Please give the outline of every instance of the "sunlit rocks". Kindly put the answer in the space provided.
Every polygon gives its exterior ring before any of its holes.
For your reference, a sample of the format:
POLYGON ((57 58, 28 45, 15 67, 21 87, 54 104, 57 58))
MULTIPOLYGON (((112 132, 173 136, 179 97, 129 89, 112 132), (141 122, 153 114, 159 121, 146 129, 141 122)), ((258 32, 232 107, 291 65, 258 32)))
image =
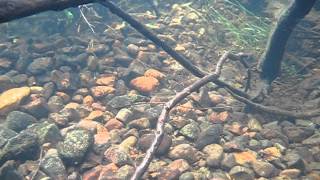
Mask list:
POLYGON ((159 80, 163 79, 164 77, 165 79, 165 75, 159 71, 154 69, 148 69, 144 74, 144 76, 149 77, 153 77, 159 80))
POLYGON ((234 154, 236 162, 240 165, 242 165, 246 163, 253 163, 257 161, 257 157, 255 153, 251 151, 247 151, 243 152, 235 153, 234 154))
POLYGON ((159 82, 156 78, 152 77, 140 76, 142 77, 138 77, 132 80, 131 79, 130 85, 135 89, 143 93, 149 93, 153 91, 159 86, 159 82))
POLYGON ((265 159, 269 161, 275 160, 280 158, 281 157, 281 153, 279 149, 275 147, 270 147, 263 150, 263 151, 265 159))
POLYGON ((113 94, 115 91, 116 90, 112 87, 108 86, 95 86, 90 89, 93 96, 93 97, 100 98, 109 94, 113 94))
POLYGON ((96 80, 96 84, 98 85, 107 86, 113 86, 115 82, 116 78, 114 75, 109 75, 105 74, 107 75, 102 75, 102 77, 100 77, 96 80))
POLYGON ((29 95, 31 91, 29 87, 22 87, 20 88, 15 88, 8 90, 4 92, 0 95, 0 114, 4 114, 9 111, 16 109, 20 103, 22 99, 23 99, 29 95))

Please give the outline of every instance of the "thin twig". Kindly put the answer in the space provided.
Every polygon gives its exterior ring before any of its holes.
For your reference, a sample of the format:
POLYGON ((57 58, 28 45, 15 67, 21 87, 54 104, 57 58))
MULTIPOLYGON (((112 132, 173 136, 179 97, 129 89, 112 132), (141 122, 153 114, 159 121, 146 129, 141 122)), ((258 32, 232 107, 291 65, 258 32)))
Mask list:
POLYGON ((43 157, 43 150, 44 152, 43 147, 41 147, 40 152, 40 154, 38 166, 34 173, 30 179, 30 180, 34 180, 40 169, 42 163, 43 157))
POLYGON ((94 28, 93 30, 94 26, 94 25, 91 24, 87 19, 82 10, 83 7, 87 7, 86 6, 80 5, 79 8, 80 13, 82 17, 85 21, 86 23, 93 33, 95 33, 94 28))
POLYGON ((164 125, 168 119, 169 118, 169 114, 172 108, 173 108, 182 100, 193 92, 197 90, 206 84, 219 77, 220 76, 223 63, 226 61, 229 55, 229 51, 223 54, 223 55, 219 60, 216 66, 215 72, 200 79, 177 94, 176 93, 175 97, 165 104, 161 113, 158 119, 157 128, 155 135, 155 138, 152 143, 150 147, 147 151, 145 156, 143 160, 140 164, 136 169, 135 172, 131 178, 131 180, 137 180, 141 179, 141 178, 148 167, 154 155, 154 154, 159 146, 164 134, 164 125))

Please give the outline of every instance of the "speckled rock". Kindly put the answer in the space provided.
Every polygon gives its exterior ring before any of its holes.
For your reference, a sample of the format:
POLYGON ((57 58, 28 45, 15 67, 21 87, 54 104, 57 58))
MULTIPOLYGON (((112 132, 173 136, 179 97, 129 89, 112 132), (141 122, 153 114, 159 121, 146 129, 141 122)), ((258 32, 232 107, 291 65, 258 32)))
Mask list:
POLYGON ((199 135, 200 131, 200 129, 197 124, 198 123, 192 123, 188 124, 181 128, 181 130, 179 132, 186 137, 192 139, 192 140, 196 139, 199 135))
POLYGON ((19 111, 13 111, 9 113, 6 119, 5 124, 6 127, 13 130, 17 132, 19 132, 25 129, 30 125, 38 121, 37 120, 37 119, 30 115, 26 113, 19 111))
MULTIPOLYGON (((145 134, 139 138, 138 141, 138 146, 141 150, 145 152, 150 146, 151 145, 154 138, 155 137, 154 134, 145 134)), ((172 139, 169 135, 165 134, 162 141, 159 146, 159 147, 156 152, 157 155, 162 155, 167 153, 172 143, 172 139)))
POLYGON ((64 105, 63 99, 61 97, 57 96, 53 96, 49 98, 48 103, 48 108, 51 113, 58 112, 63 109, 64 105))
POLYGON ((6 128, 5 128, 1 126, 0 129, 0 148, 6 144, 9 139, 17 135, 18 134, 14 131, 10 129, 6 128))
POLYGON ((188 144, 180 144, 174 147, 170 150, 168 155, 169 157, 170 158, 175 160, 176 159, 184 159, 188 161, 189 163, 193 163, 198 160, 197 154, 198 152, 195 148, 188 144))
POLYGON ((69 131, 64 139, 64 141, 58 144, 58 150, 59 154, 66 163, 69 164, 76 165, 82 162, 83 159, 89 149, 93 143, 94 140, 92 135, 89 131, 82 129, 76 129, 69 131))
POLYGON ((117 165, 118 166, 128 165, 132 164, 132 161, 128 153, 123 149, 118 146, 113 146, 109 148, 104 152, 104 157, 109 161, 117 165))
POLYGON ((28 131, 35 133, 38 136, 39 144, 43 144, 48 142, 54 144, 62 140, 62 137, 59 129, 55 124, 45 121, 43 122, 34 124, 28 127, 28 131))
POLYGON ((59 180, 66 179, 67 175, 65 167, 61 159, 60 158, 56 149, 49 149, 45 155, 42 160, 41 167, 41 168, 47 175, 53 179, 55 179, 59 180))
POLYGON ((120 167, 118 171, 117 172, 116 177, 122 180, 122 179, 125 180, 129 180, 130 178, 133 174, 135 169, 134 168, 134 167, 127 165, 123 165, 125 166, 120 167))

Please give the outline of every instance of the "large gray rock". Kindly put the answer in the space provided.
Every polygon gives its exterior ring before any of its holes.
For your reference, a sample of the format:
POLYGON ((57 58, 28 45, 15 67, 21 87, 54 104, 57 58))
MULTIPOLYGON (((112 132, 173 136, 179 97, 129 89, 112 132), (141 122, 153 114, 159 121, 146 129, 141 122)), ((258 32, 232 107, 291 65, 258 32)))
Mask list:
POLYGON ((26 113, 18 111, 13 111, 9 113, 6 119, 5 126, 10 129, 15 130, 13 131, 19 132, 25 129, 30 125, 38 121, 37 120, 37 119, 30 115, 26 113))
POLYGON ((76 165, 82 162, 85 156, 89 149, 92 145, 94 140, 92 135, 89 131, 82 129, 76 129, 69 131, 66 135, 64 141, 58 144, 58 150, 59 154, 62 158, 67 164, 76 165))
POLYGON ((199 149, 201 149, 207 145, 216 143, 220 143, 219 142, 221 138, 220 137, 221 133, 222 135, 223 129, 221 124, 214 124, 209 126, 204 130, 200 133, 195 143, 195 147, 199 149))
POLYGON ((4 163, 7 160, 13 159, 16 160, 22 160, 35 159, 39 150, 38 138, 37 138, 36 134, 31 133, 26 131, 24 131, 9 139, 8 141, 0 151, 0 164, 4 163))
POLYGON ((53 143, 54 144, 62 140, 62 136, 61 136, 59 128, 54 124, 46 121, 45 122, 39 123, 34 124, 29 127, 28 126, 28 131, 35 133, 38 136, 39 144, 49 143, 53 143))
POLYGON ((0 127, 0 148, 1 148, 6 144, 9 139, 17 135, 18 134, 14 131, 10 129, 2 127, 0 127))

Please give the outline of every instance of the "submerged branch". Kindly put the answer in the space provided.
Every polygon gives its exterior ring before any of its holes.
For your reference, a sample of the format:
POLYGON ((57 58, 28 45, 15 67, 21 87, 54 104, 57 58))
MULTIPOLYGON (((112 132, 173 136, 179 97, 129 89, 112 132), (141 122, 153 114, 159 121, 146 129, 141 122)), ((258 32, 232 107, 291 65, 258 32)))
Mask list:
POLYGON ((17 19, 36 14, 46 11, 60 11, 66 9, 66 8, 77 7, 80 5, 97 2, 95 1, 97 0, 0 0, 0 23, 8 22, 12 20, 17 19))

